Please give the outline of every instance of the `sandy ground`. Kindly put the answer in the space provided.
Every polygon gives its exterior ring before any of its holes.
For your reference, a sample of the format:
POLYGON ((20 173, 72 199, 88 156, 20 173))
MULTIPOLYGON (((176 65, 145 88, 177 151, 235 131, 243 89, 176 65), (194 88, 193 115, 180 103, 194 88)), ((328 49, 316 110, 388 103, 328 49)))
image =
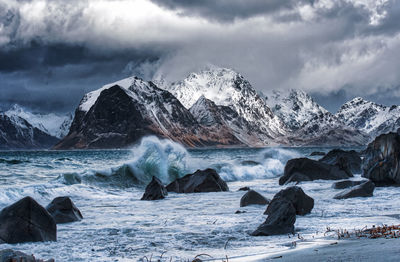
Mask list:
POLYGON ((400 239, 369 239, 364 238, 360 239, 353 239, 334 241, 336 240, 328 240, 321 243, 304 243, 293 249, 279 253, 249 257, 245 257, 234 259, 229 261, 249 261, 259 262, 263 261, 290 262, 315 261, 396 261, 400 261, 400 239))

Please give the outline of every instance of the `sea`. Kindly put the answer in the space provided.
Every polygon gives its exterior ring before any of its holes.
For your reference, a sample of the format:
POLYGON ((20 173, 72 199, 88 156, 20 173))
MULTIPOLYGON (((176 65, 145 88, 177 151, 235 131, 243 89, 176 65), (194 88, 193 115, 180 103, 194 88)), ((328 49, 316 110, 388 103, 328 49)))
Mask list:
MULTIPOLYGON (((314 147, 226 148, 188 149, 172 141, 153 137, 145 137, 138 144, 123 150, 33 151, 0 151, 0 210, 26 196, 30 196, 45 207, 54 197, 69 196, 85 217, 82 221, 57 225, 57 241, 16 244, 1 244, 0 249, 12 248, 45 259, 53 258, 57 261, 190 261, 196 258, 206 261, 251 261, 255 258, 287 250, 321 243, 327 238, 336 239, 334 230, 351 230, 383 224, 400 224, 400 190, 395 187, 376 187, 373 197, 336 200, 332 197, 341 190, 332 189, 332 181, 311 181, 298 184, 316 202, 311 214, 298 216, 295 224, 296 234, 264 237, 249 235, 267 218, 263 214, 267 206, 254 205, 241 208, 239 204, 244 192, 237 189, 247 186, 272 199, 275 194, 289 185, 279 186, 278 181, 288 160, 299 157, 320 158, 309 156, 314 151, 327 152, 334 148, 324 147, 314 147), (154 201, 140 201, 147 184, 154 175, 166 184, 181 176, 205 168, 214 168, 229 186, 230 192, 181 194, 169 193, 166 199, 154 201), (237 214, 238 210, 246 212, 237 214)), ((355 174, 354 180, 362 179, 360 174, 355 174)))

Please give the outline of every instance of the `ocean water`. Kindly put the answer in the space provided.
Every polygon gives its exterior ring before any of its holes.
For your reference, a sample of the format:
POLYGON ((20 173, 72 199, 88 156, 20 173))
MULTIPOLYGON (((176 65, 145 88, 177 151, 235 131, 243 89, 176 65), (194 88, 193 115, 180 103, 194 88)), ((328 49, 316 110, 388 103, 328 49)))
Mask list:
MULTIPOLYGON (((207 254, 200 257, 206 259, 249 261, 251 256, 281 251, 291 248, 294 241, 315 241, 326 238, 326 227, 351 229, 382 224, 399 224, 400 210, 400 189, 393 187, 375 189, 374 197, 343 200, 334 200, 333 196, 340 191, 331 188, 333 181, 322 181, 304 182, 299 184, 307 194, 315 199, 315 206, 310 215, 297 217, 296 226, 298 236, 253 237, 248 235, 267 218, 263 214, 265 206, 239 207, 240 198, 245 192, 237 190, 243 186, 248 186, 271 199, 275 194, 287 186, 279 186, 278 181, 287 160, 297 157, 307 156, 314 151, 328 151, 333 148, 251 148, 229 149, 203 149, 187 150, 178 144, 148 136, 129 150, 51 151, 32 151, 0 152, 0 209, 26 196, 31 196, 45 207, 56 196, 70 196, 85 217, 82 221, 57 226, 58 242, 7 244, 0 245, 1 249, 10 248, 32 254, 40 258, 53 258, 57 261, 158 261, 190 261, 199 254, 207 254), (196 170, 214 167, 230 187, 230 192, 183 194, 170 193, 166 199, 157 201, 140 201, 145 186, 154 174, 165 183, 196 170), (234 214, 238 210, 247 211, 240 214, 234 214)), ((353 179, 359 179, 359 174, 353 179)))

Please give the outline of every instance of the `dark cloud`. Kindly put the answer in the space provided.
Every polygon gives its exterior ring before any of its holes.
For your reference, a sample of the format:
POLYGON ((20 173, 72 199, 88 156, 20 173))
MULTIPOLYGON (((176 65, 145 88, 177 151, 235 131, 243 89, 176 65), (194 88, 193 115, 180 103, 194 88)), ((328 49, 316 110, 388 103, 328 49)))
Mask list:
POLYGON ((400 65, 400 26, 400 0, 378 1, 332 0, 317 1, 271 0, 218 0, 191 1, 179 0, 117 0, 101 1, 23 0, 0 0, 0 107, 13 103, 50 111, 70 111, 78 104, 83 94, 111 82, 133 74, 150 80, 154 75, 162 75, 171 81, 180 80, 189 73, 210 64, 233 68, 241 73, 259 90, 300 88, 315 95, 316 99, 330 110, 335 112, 339 105, 355 96, 378 99, 380 103, 392 103, 400 97, 398 69, 400 65))
POLYGON ((302 3, 307 3, 311 4, 315 1, 309 0, 267 0, 269 1, 261 0, 217 0, 219 1, 211 0, 196 1, 186 0, 151 0, 161 6, 180 12, 181 15, 194 16, 198 16, 215 20, 222 22, 231 22, 237 19, 244 19, 256 16, 265 15, 284 10, 290 10, 302 3))

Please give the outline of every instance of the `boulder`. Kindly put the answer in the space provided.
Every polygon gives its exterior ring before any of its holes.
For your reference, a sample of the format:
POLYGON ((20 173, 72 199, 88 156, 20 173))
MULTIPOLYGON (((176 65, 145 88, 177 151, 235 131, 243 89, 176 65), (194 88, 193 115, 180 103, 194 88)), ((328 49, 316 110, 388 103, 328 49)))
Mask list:
POLYGON ((315 151, 311 153, 310 156, 323 156, 327 154, 324 152, 319 151, 315 151))
POLYGON ((342 167, 342 168, 346 168, 346 166, 348 166, 353 174, 356 173, 361 173, 361 165, 362 161, 359 153, 354 150, 348 151, 343 150, 339 149, 334 149, 329 152, 322 158, 318 161, 325 163, 333 165, 338 165, 342 167))
POLYGON ((229 191, 229 189, 225 181, 224 182, 214 169, 206 169, 204 170, 197 170, 195 173, 186 175, 183 178, 179 178, 172 182, 166 187, 168 192, 185 193, 211 192, 229 191))
POLYGON ((400 135, 396 133, 391 133, 378 136, 374 141, 369 144, 364 152, 363 167, 363 172, 362 176, 369 179, 374 182, 377 186, 396 185, 400 184, 400 135))
POLYGON ((320 179, 325 180, 336 180, 345 179, 353 176, 352 175, 347 168, 343 169, 340 165, 333 165, 310 159, 306 158, 295 158, 297 159, 292 159, 287 162, 285 167, 283 176, 279 180, 280 185, 286 184, 292 182, 311 181, 320 179))
POLYGON ((367 181, 357 186, 355 186, 337 194, 334 197, 334 199, 344 199, 358 197, 368 197, 373 196, 373 192, 375 188, 375 184, 371 181, 367 181))
POLYGON ((45 260, 37 259, 32 255, 28 255, 24 253, 19 251, 15 251, 10 249, 3 249, 5 250, 0 250, 0 262, 54 262, 54 259, 45 260))
POLYGON ((279 201, 282 199, 284 199, 292 203, 292 204, 295 209, 297 215, 305 215, 309 213, 310 213, 314 206, 314 199, 309 196, 305 194, 301 187, 296 186, 292 186, 282 190, 276 194, 268 206, 264 214, 265 214, 269 215, 273 213, 274 202, 279 201))
POLYGON ((57 229, 56 224, 53 218, 44 207, 39 204, 31 197, 26 197, 9 206, 0 211, 0 242, 3 241, 11 244, 27 242, 50 241, 56 241, 57 237, 57 229))
POLYGON ((265 222, 258 227, 251 235, 256 236, 267 236, 285 234, 290 233, 294 233, 294 224, 296 220, 296 210, 291 202, 286 199, 280 198, 270 203, 269 207, 270 207, 271 212, 268 216, 265 222))
POLYGON ((157 177, 153 176, 152 180, 151 181, 146 187, 145 192, 142 197, 141 200, 155 200, 164 199, 168 194, 168 193, 165 187, 162 183, 157 177))
POLYGON ((46 209, 54 219, 56 223, 57 224, 73 222, 82 220, 84 218, 83 217, 80 211, 75 205, 69 197, 65 196, 61 197, 58 197, 52 200, 52 201, 46 208, 46 209))
POLYGON ((239 191, 248 191, 251 189, 247 186, 243 187, 242 187, 237 190, 239 191))
POLYGON ((248 192, 243 195, 240 201, 240 207, 244 207, 250 205, 267 205, 269 202, 270 201, 257 192, 253 190, 249 190, 248 192))
POLYGON ((332 184, 332 188, 335 189, 343 189, 359 185, 367 181, 368 180, 351 181, 353 180, 342 180, 344 181, 339 181, 332 184))

